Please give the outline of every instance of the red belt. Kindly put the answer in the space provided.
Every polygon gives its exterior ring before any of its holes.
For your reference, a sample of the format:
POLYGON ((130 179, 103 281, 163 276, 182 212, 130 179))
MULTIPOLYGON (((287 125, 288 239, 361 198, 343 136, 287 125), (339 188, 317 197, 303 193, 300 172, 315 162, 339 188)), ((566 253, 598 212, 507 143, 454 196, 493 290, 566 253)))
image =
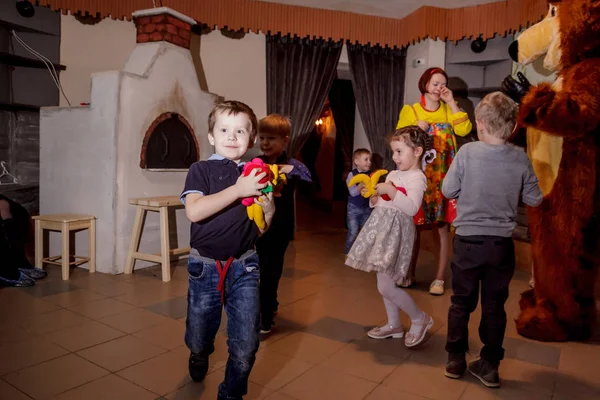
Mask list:
POLYGON ((231 264, 234 260, 234 258, 230 257, 226 262, 224 267, 222 266, 221 261, 217 260, 216 263, 217 268, 219 276, 219 280, 218 284, 217 289, 221 294, 221 301, 224 302, 225 288, 225 284, 226 276, 231 264))

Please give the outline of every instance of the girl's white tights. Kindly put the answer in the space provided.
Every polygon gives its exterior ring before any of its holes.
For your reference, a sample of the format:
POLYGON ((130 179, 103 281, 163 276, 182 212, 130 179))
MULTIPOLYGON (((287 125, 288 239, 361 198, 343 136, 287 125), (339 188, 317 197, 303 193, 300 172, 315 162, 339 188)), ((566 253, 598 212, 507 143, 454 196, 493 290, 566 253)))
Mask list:
POLYGON ((413 325, 422 322, 424 317, 424 313, 419 308, 410 295, 403 289, 396 286, 396 282, 389 276, 383 273, 377 273, 377 284, 379 292, 383 297, 388 319, 388 325, 397 328, 401 326, 399 314, 399 309, 406 313, 410 318, 413 325))

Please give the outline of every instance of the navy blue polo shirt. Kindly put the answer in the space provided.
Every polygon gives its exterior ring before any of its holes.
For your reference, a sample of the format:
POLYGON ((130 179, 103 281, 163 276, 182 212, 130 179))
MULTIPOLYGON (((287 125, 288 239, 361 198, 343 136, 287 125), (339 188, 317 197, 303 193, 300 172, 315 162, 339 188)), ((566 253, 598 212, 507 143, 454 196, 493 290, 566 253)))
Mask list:
MULTIPOLYGON (((191 224, 191 230, 190 243, 191 247, 197 250, 201 256, 217 260, 225 261, 230 257, 238 258, 249 250, 254 249, 255 242, 258 236, 258 229, 253 221, 248 218, 246 208, 239 199, 218 213, 202 221, 191 224)), ((206 161, 200 161, 192 164, 187 175, 184 189, 181 195, 181 199, 184 204, 187 194, 196 193, 203 195, 209 195, 217 193, 235 184, 241 173, 243 163, 239 164, 215 154, 206 161)))

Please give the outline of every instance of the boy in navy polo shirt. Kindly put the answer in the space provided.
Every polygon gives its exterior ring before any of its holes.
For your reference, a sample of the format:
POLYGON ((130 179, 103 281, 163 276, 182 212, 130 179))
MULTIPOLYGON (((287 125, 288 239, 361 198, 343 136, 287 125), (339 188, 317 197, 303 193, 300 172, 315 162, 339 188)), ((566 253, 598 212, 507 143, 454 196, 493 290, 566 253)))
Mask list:
MULTIPOLYGON (((215 154, 206 161, 199 161, 190 167, 181 198, 185 205, 186 214, 191 222, 191 251, 188 263, 189 284, 185 342, 191 352, 189 360, 189 373, 194 381, 202 381, 207 373, 209 364, 208 359, 214 350, 214 340, 220 325, 223 305, 228 317, 228 342, 229 352, 224 381, 219 387, 218 400, 241 399, 247 393, 248 377, 253 366, 259 345, 260 312, 259 307, 259 262, 254 246, 260 232, 253 222, 248 218, 245 206, 241 204, 241 199, 259 195, 267 183, 258 183, 266 174, 253 172, 246 176, 241 176, 242 163, 241 159, 256 140, 257 119, 250 107, 238 101, 226 101, 216 106, 209 115, 209 143, 215 147, 215 154)), ((263 209, 267 227, 271 224, 275 209, 271 192, 266 196, 262 195, 259 204, 263 209)))
POLYGON ((291 132, 291 123, 289 119, 277 114, 272 114, 258 121, 258 138, 262 154, 261 159, 267 164, 279 164, 281 172, 286 174, 287 182, 281 189, 280 193, 274 197, 276 211, 270 228, 257 242, 257 251, 259 256, 261 281, 260 288, 261 312, 261 333, 266 334, 270 332, 273 325, 273 319, 278 307, 277 294, 279 282, 282 275, 285 253, 289 243, 294 238, 295 224, 295 198, 294 194, 296 185, 299 181, 311 182, 311 176, 307 167, 301 162, 288 156, 285 151, 291 132))
MULTIPOLYGON (((347 208, 347 222, 348 230, 345 251, 346 256, 350 250, 360 231, 368 219, 371 213, 371 208, 369 204, 369 199, 364 198, 361 194, 361 190, 365 187, 361 182, 360 184, 350 187, 347 208)), ((369 150, 362 148, 354 150, 353 157, 353 162, 356 167, 348 175, 346 183, 348 184, 355 175, 362 174, 369 175, 371 166, 371 154, 369 150)))

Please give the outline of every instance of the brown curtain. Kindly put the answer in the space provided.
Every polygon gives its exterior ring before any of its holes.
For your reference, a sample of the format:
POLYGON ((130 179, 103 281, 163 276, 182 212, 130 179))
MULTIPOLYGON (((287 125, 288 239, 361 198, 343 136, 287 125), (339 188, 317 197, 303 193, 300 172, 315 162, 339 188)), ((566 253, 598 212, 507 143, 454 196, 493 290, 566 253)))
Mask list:
POLYGON ((400 109, 403 103, 406 62, 406 53, 404 49, 383 48, 379 46, 366 46, 349 44, 347 48, 352 81, 358 109, 373 155, 374 167, 382 167, 390 169, 395 169, 392 159, 388 139, 389 135, 395 130, 400 109))
POLYGON ((329 40, 304 38, 276 35, 266 35, 267 82, 267 110, 268 114, 275 113, 290 117, 292 122, 292 133, 288 147, 288 154, 292 157, 296 156, 304 144, 314 127, 315 121, 319 118, 336 72, 337 66, 343 43, 329 40))
POLYGON ((329 101, 336 128, 335 154, 334 163, 334 200, 339 201, 343 201, 347 199, 348 191, 345 180, 348 173, 352 168, 352 157, 354 140, 355 120, 355 109, 356 105, 351 80, 335 79, 329 93, 329 101))
POLYGON ((355 109, 356 103, 351 81, 347 80, 336 79, 333 83, 329 95, 329 102, 336 127, 336 147, 339 146, 343 159, 343 169, 335 172, 340 175, 351 170, 354 138, 355 122, 355 109))

